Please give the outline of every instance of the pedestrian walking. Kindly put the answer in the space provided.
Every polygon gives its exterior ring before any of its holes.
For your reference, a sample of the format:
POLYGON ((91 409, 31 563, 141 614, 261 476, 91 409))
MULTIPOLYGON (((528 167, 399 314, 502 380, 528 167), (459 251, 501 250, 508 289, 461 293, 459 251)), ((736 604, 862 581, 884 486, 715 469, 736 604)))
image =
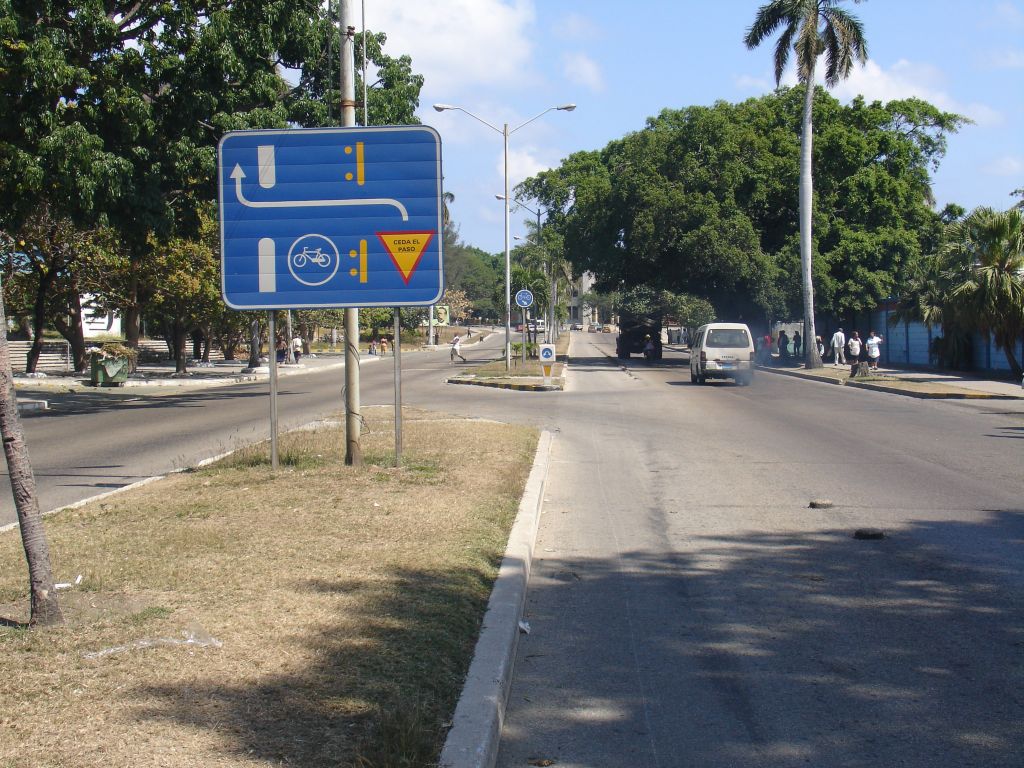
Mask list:
POLYGON ((369 354, 372 356, 376 356, 378 351, 378 342, 375 336, 374 338, 371 339, 369 347, 369 354))
POLYGON ((275 343, 276 361, 277 363, 282 364, 286 361, 287 353, 287 345, 285 340, 282 336, 278 336, 275 343))
POLYGON ((778 336, 777 344, 778 344, 779 359, 780 363, 789 359, 789 340, 788 336, 784 330, 780 330, 778 336))
POLYGON ((388 341, 386 337, 380 340, 380 352, 381 356, 386 356, 387 354, 388 341))
POLYGON ((799 331, 795 331, 792 338, 793 340, 793 353, 794 357, 799 358, 801 355, 802 337, 799 331))
POLYGON ((815 339, 817 349, 819 358, 824 358, 825 353, 825 349, 823 341, 821 336, 816 336, 815 339))
POLYGON ((300 336, 296 336, 292 341, 292 348, 295 364, 300 362, 303 352, 303 341, 300 336))
POLYGON ((452 363, 457 356, 462 362, 466 362, 466 358, 461 353, 461 344, 462 340, 460 335, 456 334, 451 342, 450 359, 452 363))
POLYGON ((873 329, 865 341, 866 351, 870 370, 877 370, 880 357, 880 347, 884 340, 880 335, 879 337, 873 329))
POLYGON ((842 327, 839 327, 832 337, 830 342, 834 357, 834 366, 837 367, 841 364, 844 365, 846 364, 844 349, 846 344, 846 338, 842 327))

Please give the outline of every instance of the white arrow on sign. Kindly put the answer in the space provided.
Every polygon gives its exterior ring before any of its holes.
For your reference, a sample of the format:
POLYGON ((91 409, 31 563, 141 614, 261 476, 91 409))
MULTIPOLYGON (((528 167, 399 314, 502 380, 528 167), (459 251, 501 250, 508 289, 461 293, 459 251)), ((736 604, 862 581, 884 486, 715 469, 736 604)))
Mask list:
POLYGON ((236 195, 240 203, 248 207, 257 208, 288 208, 334 206, 348 206, 387 205, 395 207, 401 214, 404 221, 409 219, 406 207, 396 199, 377 198, 338 200, 284 201, 251 201, 245 198, 242 189, 242 180, 246 175, 238 163, 230 175, 235 181, 236 195))

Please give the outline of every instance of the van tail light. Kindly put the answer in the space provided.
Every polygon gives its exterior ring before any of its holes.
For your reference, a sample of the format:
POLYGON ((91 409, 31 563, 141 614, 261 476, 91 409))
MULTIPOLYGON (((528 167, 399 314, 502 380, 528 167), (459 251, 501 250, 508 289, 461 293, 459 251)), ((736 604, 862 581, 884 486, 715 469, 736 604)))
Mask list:
POLYGON ((707 357, 706 352, 702 350, 700 353, 700 361, 703 363, 707 361, 707 357))
POLYGON ((750 362, 754 362, 755 358, 755 354, 752 350, 749 354, 749 358, 750 362))

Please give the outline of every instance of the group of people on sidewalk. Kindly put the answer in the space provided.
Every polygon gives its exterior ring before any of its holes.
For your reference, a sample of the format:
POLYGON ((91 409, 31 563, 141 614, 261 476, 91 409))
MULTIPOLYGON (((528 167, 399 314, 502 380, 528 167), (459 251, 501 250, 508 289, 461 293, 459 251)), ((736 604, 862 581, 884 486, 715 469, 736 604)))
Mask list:
POLYGON ((279 364, 287 362, 289 347, 291 349, 294 362, 298 364, 302 357, 304 348, 303 339, 298 335, 289 343, 284 336, 278 336, 276 340, 276 359, 279 364))
MULTIPOLYGON (((803 339, 799 331, 794 331, 791 338, 784 329, 779 331, 778 336, 774 339, 770 334, 766 334, 762 337, 755 338, 756 353, 758 362, 763 365, 771 364, 773 348, 777 349, 779 364, 785 364, 792 360, 799 360, 804 354, 803 339)), ((819 355, 823 354, 820 337, 816 337, 819 348, 819 355)))
POLYGON ((841 326, 832 336, 830 344, 834 366, 846 365, 848 359, 851 366, 851 376, 856 374, 861 364, 866 363, 869 369, 877 370, 881 354, 881 346, 884 340, 872 329, 866 339, 861 339, 858 331, 852 331, 849 339, 845 335, 844 330, 841 326))
MULTIPOLYGON (((841 326, 831 337, 828 351, 835 367, 852 364, 851 374, 856 374, 859 364, 864 363, 867 369, 877 370, 881 354, 881 346, 884 340, 872 329, 866 339, 862 339, 858 331, 853 331, 848 339, 841 326)), ((771 364, 773 347, 778 350, 778 363, 783 365, 793 360, 798 360, 804 355, 803 340, 799 331, 794 331, 791 338, 783 328, 775 339, 767 334, 757 339, 757 358, 760 364, 765 365, 771 364)), ((826 357, 826 349, 821 336, 815 336, 815 342, 819 356, 824 361, 826 357)))

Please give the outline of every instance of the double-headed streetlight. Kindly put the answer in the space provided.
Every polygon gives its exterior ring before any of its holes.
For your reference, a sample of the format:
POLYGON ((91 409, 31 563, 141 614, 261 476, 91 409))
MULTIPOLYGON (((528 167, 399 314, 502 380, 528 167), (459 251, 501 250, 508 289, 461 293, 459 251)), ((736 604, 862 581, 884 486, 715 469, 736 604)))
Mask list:
POLYGON ((434 104, 434 109, 439 112, 450 110, 461 111, 495 131, 502 134, 504 141, 504 235, 506 309, 505 314, 505 355, 506 369, 511 368, 511 279, 510 256, 510 218, 508 156, 508 140, 510 135, 550 111, 573 111, 577 105, 571 104, 549 107, 528 120, 515 127, 510 129, 508 123, 504 123, 501 129, 462 107, 445 104, 434 104))

